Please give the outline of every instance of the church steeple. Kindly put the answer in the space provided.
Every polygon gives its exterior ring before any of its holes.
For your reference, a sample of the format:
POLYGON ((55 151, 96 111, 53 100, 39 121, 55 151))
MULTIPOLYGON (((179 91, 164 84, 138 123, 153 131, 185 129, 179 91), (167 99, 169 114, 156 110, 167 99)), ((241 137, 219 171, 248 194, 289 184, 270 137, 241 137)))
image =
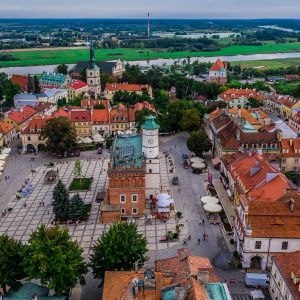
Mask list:
POLYGON ((93 41, 91 41, 90 46, 90 64, 89 68, 91 69, 95 69, 96 68, 95 57, 95 49, 94 51, 93 41))

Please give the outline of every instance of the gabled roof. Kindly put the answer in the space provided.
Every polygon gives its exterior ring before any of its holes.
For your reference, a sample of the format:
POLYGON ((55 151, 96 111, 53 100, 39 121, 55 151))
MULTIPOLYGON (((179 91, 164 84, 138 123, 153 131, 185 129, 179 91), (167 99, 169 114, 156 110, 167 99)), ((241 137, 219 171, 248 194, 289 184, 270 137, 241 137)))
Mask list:
POLYGON ((7 115, 8 119, 9 118, 18 124, 20 124, 24 122, 29 119, 37 113, 35 109, 30 106, 26 105, 19 111, 13 112, 9 112, 7 115))
POLYGON ((69 118, 70 120, 71 116, 69 115, 71 115, 70 111, 63 108, 58 109, 57 111, 53 112, 51 116, 54 118, 63 117, 69 118))
POLYGON ((93 123, 95 124, 104 123, 109 123, 109 115, 110 117, 109 110, 107 109, 93 109, 92 114, 93 123))
POLYGON ((229 101, 240 98, 242 96, 248 99, 250 98, 254 98, 257 100, 263 100, 263 96, 260 93, 253 89, 229 89, 218 95, 218 97, 224 100, 225 101, 229 101))
POLYGON ((10 131, 14 129, 14 126, 11 124, 9 124, 1 120, 0 123, 0 133, 2 133, 4 135, 8 134, 10 131))
POLYGON ((219 59, 217 59, 215 63, 211 66, 210 70, 213 71, 219 71, 224 68, 225 68, 225 64, 219 59))
POLYGON ((92 120, 91 115, 91 111, 89 110, 72 110, 71 113, 71 118, 72 122, 90 122, 92 120))
POLYGON ((283 151, 281 152, 281 156, 285 157, 289 157, 299 156, 300 158, 300 137, 298 138, 292 139, 282 138, 281 141, 281 146, 282 150, 285 150, 283 153, 283 151), (287 153, 286 153, 286 149, 289 152, 287 153))
POLYGON ((37 116, 38 117, 34 117, 29 123, 22 131, 22 134, 40 134, 42 129, 45 125, 47 120, 51 119, 51 117, 47 117, 37 116))
POLYGON ((75 90, 77 90, 81 89, 85 87, 87 87, 87 83, 84 82, 80 80, 74 80, 73 82, 69 83, 68 84, 69 87, 75 90))

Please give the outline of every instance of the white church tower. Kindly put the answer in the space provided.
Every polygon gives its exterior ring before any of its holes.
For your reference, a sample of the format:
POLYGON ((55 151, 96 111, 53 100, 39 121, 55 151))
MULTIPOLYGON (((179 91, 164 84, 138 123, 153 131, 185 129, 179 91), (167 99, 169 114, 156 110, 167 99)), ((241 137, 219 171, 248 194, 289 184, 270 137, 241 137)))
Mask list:
POLYGON ((160 193, 160 166, 159 161, 160 163, 159 154, 159 134, 158 136, 159 129, 159 125, 155 123, 154 116, 147 116, 145 123, 141 126, 142 132, 142 151, 145 158, 146 168, 146 198, 149 199, 160 193))
POLYGON ((92 41, 91 43, 90 48, 90 62, 88 67, 86 71, 86 75, 89 93, 95 100, 99 95, 100 97, 101 90, 100 71, 99 67, 96 65, 95 60, 95 53, 92 41))

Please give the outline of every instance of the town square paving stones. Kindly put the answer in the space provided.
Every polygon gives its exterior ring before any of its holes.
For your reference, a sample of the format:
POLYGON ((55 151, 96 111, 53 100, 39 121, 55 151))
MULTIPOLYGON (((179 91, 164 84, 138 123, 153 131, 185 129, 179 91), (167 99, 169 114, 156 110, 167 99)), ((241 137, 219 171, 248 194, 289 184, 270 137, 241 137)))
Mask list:
MULTIPOLYGON (((12 199, 6 208, 12 208, 11 212, 7 213, 4 217, 0 218, 0 234, 6 233, 10 236, 22 241, 27 242, 32 231, 42 224, 52 226, 54 218, 51 205, 52 197, 52 192, 55 184, 49 185, 44 184, 44 176, 48 169, 46 166, 41 166, 35 169, 36 172, 32 174, 28 177, 33 189, 30 195, 26 198, 21 198, 20 200, 12 199), (40 203, 44 202, 44 206, 40 203)), ((68 228, 73 240, 77 241, 84 250, 84 256, 89 255, 95 240, 103 233, 103 231, 108 229, 109 225, 99 223, 100 204, 95 202, 96 194, 101 190, 107 188, 107 175, 108 159, 81 159, 84 177, 94 177, 90 191, 79 193, 85 203, 92 203, 90 216, 87 222, 78 224, 60 225, 65 228, 68 228)), ((147 238, 149 251, 156 250, 165 249, 170 246, 176 245, 176 243, 160 243, 159 239, 167 234, 167 231, 175 231, 176 225, 174 219, 170 219, 166 223, 162 223, 158 220, 153 220, 151 225, 146 223, 144 217, 138 221, 138 231, 147 238)), ((68 187, 71 183, 74 176, 73 173, 75 161, 65 161, 57 164, 52 168, 59 171, 59 177, 68 187)), ((167 167, 167 162, 161 155, 161 171, 162 187, 163 191, 170 191, 167 167)))

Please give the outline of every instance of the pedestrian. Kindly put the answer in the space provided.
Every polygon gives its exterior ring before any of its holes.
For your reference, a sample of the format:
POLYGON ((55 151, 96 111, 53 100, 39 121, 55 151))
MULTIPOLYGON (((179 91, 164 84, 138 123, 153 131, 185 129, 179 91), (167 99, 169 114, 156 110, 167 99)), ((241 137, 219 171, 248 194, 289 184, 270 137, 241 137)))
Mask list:
POLYGON ((23 206, 25 209, 27 205, 25 201, 23 206))
POLYGON ((42 201, 42 205, 44 208, 45 204, 44 201, 42 201))
POLYGON ((206 240, 208 240, 208 235, 206 233, 206 240))
POLYGON ((7 182, 7 176, 5 174, 5 179, 7 182))
POLYGON ((204 242, 206 238, 206 234, 204 232, 203 237, 204 242))
POLYGON ((203 218, 202 223, 204 226, 205 221, 203 218))
POLYGON ((200 244, 201 240, 202 239, 198 238, 198 244, 200 244))

